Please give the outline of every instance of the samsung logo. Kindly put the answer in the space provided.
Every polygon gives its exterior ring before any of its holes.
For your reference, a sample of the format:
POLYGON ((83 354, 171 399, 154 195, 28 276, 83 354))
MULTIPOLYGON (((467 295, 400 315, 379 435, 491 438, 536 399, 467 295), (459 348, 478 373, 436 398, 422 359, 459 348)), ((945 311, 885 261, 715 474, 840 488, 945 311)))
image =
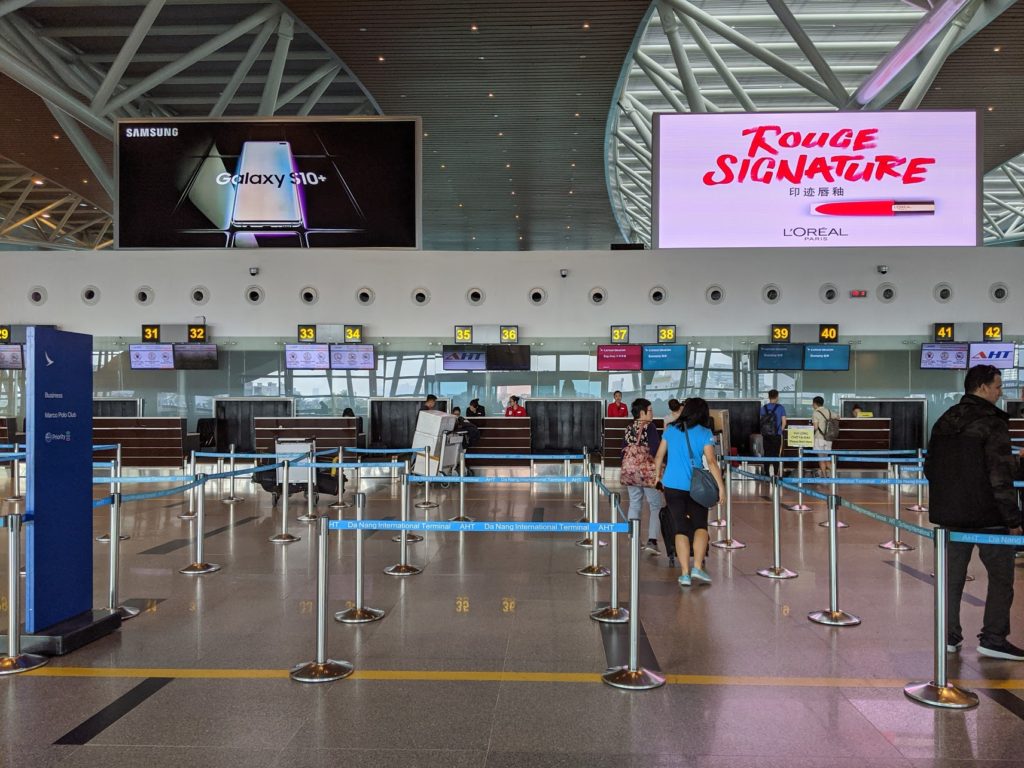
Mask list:
POLYGON ((125 138, 178 137, 178 127, 127 127, 125 130, 125 138))

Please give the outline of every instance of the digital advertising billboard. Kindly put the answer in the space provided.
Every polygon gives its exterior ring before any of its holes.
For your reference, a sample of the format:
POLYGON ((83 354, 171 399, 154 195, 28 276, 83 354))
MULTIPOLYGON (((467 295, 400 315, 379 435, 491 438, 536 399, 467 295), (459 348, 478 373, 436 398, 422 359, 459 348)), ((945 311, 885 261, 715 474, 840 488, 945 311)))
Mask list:
POLYGON ((420 122, 418 118, 349 118, 127 119, 118 121, 116 149, 117 207, 115 215, 115 248, 271 248, 364 247, 411 248, 420 247, 420 122))
POLYGON ((979 118, 975 111, 845 112, 655 114, 654 198, 653 202, 654 248, 864 246, 977 246, 980 232, 979 118))
POLYGON ((969 367, 984 364, 991 365, 1000 369, 1009 369, 1015 367, 1015 344, 1009 343, 979 342, 981 343, 971 343, 969 347, 969 367))

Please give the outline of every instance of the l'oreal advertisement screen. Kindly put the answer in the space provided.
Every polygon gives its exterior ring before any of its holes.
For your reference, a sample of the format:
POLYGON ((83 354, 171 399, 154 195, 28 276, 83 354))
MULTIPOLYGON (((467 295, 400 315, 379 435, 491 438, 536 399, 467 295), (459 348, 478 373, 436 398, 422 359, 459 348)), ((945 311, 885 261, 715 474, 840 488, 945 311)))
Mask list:
POLYGON ((419 247, 420 221, 420 130, 418 118, 323 118, 233 119, 132 119, 117 122, 117 176, 116 247, 125 248, 419 247))
POLYGON ((654 246, 661 248, 864 246, 977 246, 979 237, 979 119, 975 111, 933 112, 841 112, 769 113, 657 114, 654 123, 654 246))

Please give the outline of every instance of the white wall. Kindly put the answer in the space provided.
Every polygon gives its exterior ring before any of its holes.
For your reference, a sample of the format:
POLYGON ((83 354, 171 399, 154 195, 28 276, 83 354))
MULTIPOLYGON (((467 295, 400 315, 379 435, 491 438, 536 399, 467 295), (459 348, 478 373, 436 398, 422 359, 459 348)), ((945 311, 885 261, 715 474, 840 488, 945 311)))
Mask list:
POLYGON ((1024 335, 1024 317, 1019 310, 1024 291, 1021 251, 1013 248, 950 248, 946 249, 825 249, 502 252, 283 251, 10 252, 0 253, 0 324, 47 323, 100 336, 135 336, 141 322, 184 323, 204 314, 215 336, 293 336, 297 322, 363 323, 367 337, 406 336, 449 337, 454 324, 519 323, 522 337, 604 337, 611 323, 676 323, 682 336, 766 335, 769 323, 840 322, 842 335, 930 335, 933 321, 1003 321, 1006 335, 1024 335), (936 283, 950 282, 955 294, 950 304, 939 304, 931 294, 936 283), (819 299, 819 287, 830 281, 841 290, 840 300, 828 306, 819 299), (988 299, 990 285, 1002 281, 1010 288, 1010 299, 1001 305, 988 299), (243 295, 250 284, 263 286, 267 299, 259 306, 248 305, 243 295), (761 301, 761 288, 768 283, 779 284, 783 295, 775 306, 761 301), (899 289, 895 303, 880 303, 875 288, 888 281, 899 289), (724 303, 713 307, 703 298, 710 284, 720 284, 726 293, 724 303), (298 294, 304 285, 316 285, 321 297, 315 307, 302 304, 298 294), (205 306, 195 306, 188 297, 196 284, 209 287, 211 298, 205 306), (145 284, 156 292, 152 306, 136 305, 135 290, 145 284), (548 290, 548 301, 538 308, 528 303, 527 292, 535 286, 548 290), (668 301, 657 307, 648 301, 648 291, 659 283, 667 289, 668 301), (85 305, 79 295, 87 284, 100 288, 100 301, 94 306, 85 305), (377 293, 373 306, 359 306, 354 292, 363 285, 377 293), (45 286, 49 300, 33 307, 27 296, 33 285, 45 286), (483 306, 469 306, 465 293, 474 286, 487 294, 483 306), (419 286, 431 292, 429 305, 415 306, 409 294, 419 286), (592 306, 587 293, 597 285, 608 291, 604 305, 592 306), (867 299, 849 299, 849 289, 868 289, 867 299), (259 266, 259 277, 249 277, 249 266, 259 266), (880 263, 890 268, 884 277, 875 270, 880 263), (568 278, 560 278, 559 269, 569 269, 568 278))

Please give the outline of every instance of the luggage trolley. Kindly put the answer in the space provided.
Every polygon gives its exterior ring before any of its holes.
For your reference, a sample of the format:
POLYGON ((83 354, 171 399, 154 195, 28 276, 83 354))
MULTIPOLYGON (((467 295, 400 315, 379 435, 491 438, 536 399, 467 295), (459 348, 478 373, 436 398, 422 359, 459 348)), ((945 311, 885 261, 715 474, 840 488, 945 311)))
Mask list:
MULTIPOLYGON (((283 467, 279 467, 274 473, 262 472, 253 475, 253 481, 259 484, 262 489, 272 494, 272 506, 276 506, 283 492, 283 467)), ((311 451, 315 454, 316 448, 315 439, 297 438, 280 438, 275 441, 274 454, 303 454, 308 456, 311 451)), ((329 469, 316 469, 315 474, 315 486, 314 503, 318 502, 320 494, 337 495, 339 487, 338 477, 329 469)), ((292 470, 289 475, 288 494, 292 495, 301 491, 308 497, 308 486, 306 470, 292 470)), ((267 464, 276 463, 279 459, 269 458, 257 464, 267 464)), ((292 463, 297 463, 305 459, 298 457, 292 463)))

